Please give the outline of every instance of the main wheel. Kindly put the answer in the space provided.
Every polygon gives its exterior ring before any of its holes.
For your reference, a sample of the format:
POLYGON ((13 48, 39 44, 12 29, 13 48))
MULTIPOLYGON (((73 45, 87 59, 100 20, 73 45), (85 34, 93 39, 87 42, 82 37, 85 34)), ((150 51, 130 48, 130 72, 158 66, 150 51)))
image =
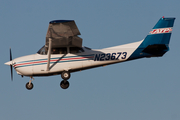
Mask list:
POLYGON ((67 89, 69 86, 69 82, 67 81, 62 80, 60 84, 60 87, 63 89, 67 89))
POLYGON ((30 90, 33 88, 33 83, 29 83, 31 84, 28 83, 30 82, 26 83, 26 87, 29 91, 30 90))
POLYGON ((69 71, 65 71, 61 73, 61 75, 62 79, 67 80, 70 78, 70 72, 69 71))

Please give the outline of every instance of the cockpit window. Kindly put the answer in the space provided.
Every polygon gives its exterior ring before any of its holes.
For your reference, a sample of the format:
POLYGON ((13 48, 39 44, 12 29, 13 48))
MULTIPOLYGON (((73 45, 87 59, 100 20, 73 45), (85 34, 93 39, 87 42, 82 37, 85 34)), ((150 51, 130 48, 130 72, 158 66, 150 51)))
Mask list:
POLYGON ((44 46, 36 53, 43 55, 47 55, 48 49, 48 48, 44 46))
MULTIPOLYGON (((68 47, 70 48, 65 47, 62 47, 58 48, 53 48, 52 47, 51 54, 67 54, 67 52, 68 54, 67 49, 69 49, 69 52, 72 54, 84 52, 85 51, 81 48, 77 47, 68 47)), ((44 46, 36 53, 43 55, 47 55, 48 53, 48 47, 44 46)))
POLYGON ((67 54, 67 48, 66 47, 63 47, 59 48, 52 48, 52 49, 51 53, 54 54, 67 54))
POLYGON ((70 53, 72 53, 72 54, 84 52, 85 51, 81 48, 77 47, 70 47, 70 53))
MULTIPOLYGON (((67 48, 66 47, 62 47, 60 48, 52 48, 51 53, 52 54, 67 54, 67 48)), ((48 51, 48 47, 43 46, 37 53, 43 55, 47 55, 48 51)))

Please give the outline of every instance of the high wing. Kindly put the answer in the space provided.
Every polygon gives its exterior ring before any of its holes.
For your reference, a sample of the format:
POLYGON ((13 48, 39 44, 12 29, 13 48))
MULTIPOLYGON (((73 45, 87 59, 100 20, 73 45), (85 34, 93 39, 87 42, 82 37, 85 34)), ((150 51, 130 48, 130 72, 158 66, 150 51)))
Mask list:
POLYGON ((73 46, 76 47, 82 47, 82 38, 78 37, 78 35, 81 35, 76 25, 74 20, 53 20, 55 21, 51 21, 50 20, 49 25, 46 36, 46 44, 44 45, 49 46, 49 38, 53 39, 52 40, 52 48, 65 47, 73 46))
POLYGON ((82 38, 81 38, 77 36, 81 34, 80 33, 74 21, 75 20, 53 20, 55 21, 50 21, 46 36, 46 41, 45 45, 48 49, 48 56, 47 67, 47 71, 49 71, 50 62, 51 54, 51 50, 52 48, 67 47, 82 47, 82 38))

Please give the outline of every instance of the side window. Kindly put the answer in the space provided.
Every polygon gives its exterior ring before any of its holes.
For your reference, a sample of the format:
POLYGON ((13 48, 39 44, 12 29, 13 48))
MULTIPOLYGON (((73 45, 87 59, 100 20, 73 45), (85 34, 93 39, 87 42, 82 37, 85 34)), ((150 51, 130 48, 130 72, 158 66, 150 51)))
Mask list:
POLYGON ((81 48, 75 47, 70 47, 70 53, 72 53, 72 54, 84 52, 85 51, 81 48))
POLYGON ((67 48, 65 47, 61 47, 63 48, 52 48, 52 52, 50 53, 55 54, 67 54, 67 48))

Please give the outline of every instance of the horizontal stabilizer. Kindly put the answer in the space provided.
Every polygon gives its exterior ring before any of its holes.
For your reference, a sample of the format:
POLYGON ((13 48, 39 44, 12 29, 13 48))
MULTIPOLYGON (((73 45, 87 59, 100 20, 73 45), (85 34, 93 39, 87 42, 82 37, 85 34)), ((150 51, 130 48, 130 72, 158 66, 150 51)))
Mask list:
POLYGON ((155 57, 159 57, 164 55, 169 49, 166 45, 162 44, 155 44, 153 45, 149 45, 141 52, 143 52, 154 55, 155 57))

